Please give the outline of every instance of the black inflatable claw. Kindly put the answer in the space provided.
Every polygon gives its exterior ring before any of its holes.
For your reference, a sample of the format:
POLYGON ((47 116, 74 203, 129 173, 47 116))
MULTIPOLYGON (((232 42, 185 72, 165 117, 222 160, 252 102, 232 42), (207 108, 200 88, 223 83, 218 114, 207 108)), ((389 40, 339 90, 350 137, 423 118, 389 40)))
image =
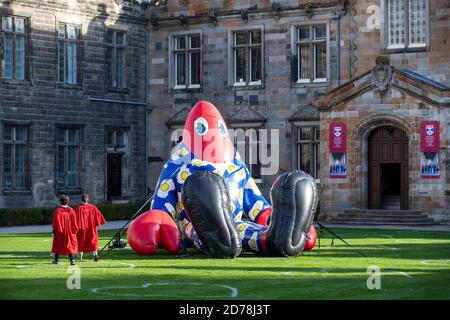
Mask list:
POLYGON ((238 230, 232 220, 231 214, 229 210, 230 206, 230 199, 228 189, 223 178, 215 173, 206 171, 198 171, 189 176, 182 187, 182 202, 184 207, 192 222, 194 229, 205 247, 205 252, 214 257, 221 258, 236 258, 240 253, 242 248, 238 230))
POLYGON ((318 192, 313 178, 304 172, 298 170, 281 175, 274 183, 271 190, 271 199, 273 210, 269 227, 266 238, 266 243, 268 251, 268 255, 275 256, 296 256, 300 254, 304 247, 307 236, 314 218, 314 214, 318 200, 318 192))

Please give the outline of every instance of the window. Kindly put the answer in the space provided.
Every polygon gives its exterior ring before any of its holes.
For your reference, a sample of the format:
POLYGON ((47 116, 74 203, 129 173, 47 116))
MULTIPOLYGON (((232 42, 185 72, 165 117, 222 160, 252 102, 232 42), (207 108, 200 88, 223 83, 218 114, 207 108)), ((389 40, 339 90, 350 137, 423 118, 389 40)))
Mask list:
POLYGON ((328 73, 327 52, 328 39, 327 38, 327 27, 324 23, 323 25, 313 25, 301 26, 296 28, 295 54, 296 74, 296 82, 299 83, 322 82, 326 82, 328 73))
POLYGON ((256 183, 261 181, 261 164, 259 158, 259 130, 256 128, 236 128, 234 134, 234 142, 237 148, 251 175, 255 179, 256 183))
POLYGON ((3 72, 3 77, 7 79, 25 80, 26 42, 26 19, 24 18, 12 16, 5 16, 3 19, 4 43, 3 72))
POLYGON ((387 26, 388 38, 388 49, 416 48, 418 47, 426 47, 426 29, 427 19, 426 0, 388 0, 387 12, 388 22, 387 26))
POLYGON ((196 88, 200 88, 201 84, 201 39, 200 34, 191 34, 187 35, 173 36, 173 45, 174 77, 174 89, 196 88))
POLYGON ((80 167, 80 130, 76 128, 58 128, 57 133, 57 172, 58 188, 78 188, 80 185, 79 177, 80 167))
POLYGON ((4 127, 3 138, 3 186, 8 189, 17 189, 22 190, 28 188, 27 177, 27 152, 28 128, 23 126, 13 126, 7 125, 4 127))
POLYGON ((250 85, 262 85, 262 68, 263 64, 262 53, 262 34, 261 30, 252 30, 250 31, 241 31, 233 33, 233 44, 232 48, 233 54, 233 80, 235 86, 250 85))
POLYGON ((126 140, 125 131, 123 130, 108 130, 107 133, 107 146, 120 148, 125 147, 125 138, 126 140))
POLYGON ((80 30, 77 26, 71 25, 60 24, 58 27, 58 64, 59 70, 58 81, 62 83, 73 84, 78 84, 78 52, 79 44, 80 30))
POLYGON ((108 30, 106 44, 107 42, 107 52, 106 56, 107 70, 108 87, 115 88, 125 88, 126 86, 125 78, 126 72, 126 57, 125 53, 126 47, 126 33, 124 32, 113 30, 108 30))
POLYGON ((246 152, 245 156, 246 164, 251 176, 253 177, 256 182, 260 182, 262 177, 261 174, 261 164, 259 160, 259 154, 258 141, 256 136, 256 140, 246 137, 246 152))
POLYGON ((320 130, 318 125, 312 125, 306 126, 296 127, 296 155, 297 153, 296 162, 296 168, 301 170, 309 174, 316 179, 319 179, 319 172, 320 164, 319 160, 320 152, 319 148, 320 138, 320 130))

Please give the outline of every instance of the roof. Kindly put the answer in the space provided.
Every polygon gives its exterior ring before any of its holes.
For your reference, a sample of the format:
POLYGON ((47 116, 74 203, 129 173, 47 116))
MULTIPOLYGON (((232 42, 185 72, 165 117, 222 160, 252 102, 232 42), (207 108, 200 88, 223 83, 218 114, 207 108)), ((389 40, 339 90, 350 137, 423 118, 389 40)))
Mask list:
POLYGON ((408 95, 413 96, 427 103, 440 107, 450 107, 450 88, 439 82, 420 74, 407 69, 400 70, 389 65, 377 64, 373 69, 361 74, 339 86, 328 91, 325 97, 320 101, 319 110, 325 111, 333 109, 337 106, 347 102, 356 98, 364 92, 370 90, 379 91, 381 95, 385 94, 389 87, 393 87, 404 92, 408 95))
POLYGON ((421 74, 420 74, 408 69, 401 69, 402 72, 413 78, 417 80, 425 83, 435 87, 441 90, 450 90, 450 87, 448 87, 441 83, 427 77, 421 74))

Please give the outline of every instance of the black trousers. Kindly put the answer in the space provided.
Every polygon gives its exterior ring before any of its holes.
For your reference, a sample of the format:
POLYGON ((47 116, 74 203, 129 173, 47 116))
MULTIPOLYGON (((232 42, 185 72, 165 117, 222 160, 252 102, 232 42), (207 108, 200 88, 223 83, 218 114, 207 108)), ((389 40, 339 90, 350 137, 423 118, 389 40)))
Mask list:
MULTIPOLYGON (((55 261, 58 262, 59 260, 59 254, 56 254, 55 252, 54 257, 55 261)), ((68 256, 70 261, 73 261, 74 259, 73 254, 69 254, 68 256)))

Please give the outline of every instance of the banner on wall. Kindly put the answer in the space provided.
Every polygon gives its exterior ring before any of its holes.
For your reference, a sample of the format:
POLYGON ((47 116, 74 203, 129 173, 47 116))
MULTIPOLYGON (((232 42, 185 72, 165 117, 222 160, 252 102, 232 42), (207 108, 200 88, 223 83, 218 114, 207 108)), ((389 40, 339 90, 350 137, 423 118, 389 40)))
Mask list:
POLYGON ((439 158, 440 144, 439 121, 422 121, 420 126, 421 146, 422 155, 421 156, 421 177, 425 179, 436 179, 440 177, 440 163, 439 158))
POLYGON ((346 151, 347 128, 345 123, 331 123, 329 126, 329 152, 332 153, 345 153, 346 151))
POLYGON ((346 154, 344 153, 330 153, 329 162, 329 172, 330 178, 345 178, 347 174, 347 169, 346 154))
POLYGON ((421 152, 440 152, 439 131, 439 121, 422 121, 420 126, 421 138, 421 152))
POLYGON ((427 179, 436 179, 440 177, 439 153, 435 152, 431 152, 429 153, 422 153, 421 160, 421 177, 427 179))
POLYGON ((346 146, 347 148, 347 128, 345 123, 331 123, 329 126, 329 174, 330 178, 345 178, 347 175, 346 146))

